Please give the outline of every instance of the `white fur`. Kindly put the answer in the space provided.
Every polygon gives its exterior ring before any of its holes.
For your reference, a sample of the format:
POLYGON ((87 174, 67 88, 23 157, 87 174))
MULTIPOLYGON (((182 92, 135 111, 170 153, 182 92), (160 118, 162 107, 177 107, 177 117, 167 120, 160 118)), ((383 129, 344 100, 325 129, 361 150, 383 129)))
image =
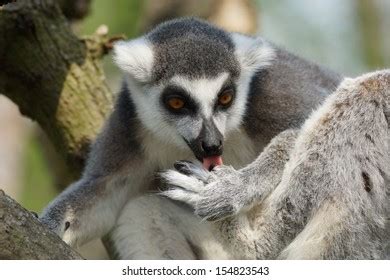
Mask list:
POLYGON ((120 248, 119 257, 122 259, 164 259, 168 258, 179 259, 193 259, 197 257, 204 259, 228 259, 228 255, 213 233, 210 223, 204 223, 197 217, 190 212, 162 197, 145 195, 130 201, 123 210, 113 231, 112 235, 116 248, 120 248), (195 256, 189 242, 196 245, 202 255, 195 256))
POLYGON ((244 71, 253 72, 271 65, 272 61, 275 57, 275 53, 272 47, 266 42, 260 38, 255 38, 236 33, 231 34, 236 49, 235 53, 237 58, 238 58, 242 68, 244 71))
POLYGON ((201 105, 201 111, 205 118, 210 118, 213 112, 213 108, 216 101, 217 95, 228 77, 228 73, 224 72, 213 78, 189 79, 187 77, 178 75, 174 76, 171 80, 172 83, 177 85, 185 89, 191 96, 195 100, 201 105))
POLYGON ((255 38, 243 35, 244 34, 232 33, 232 39, 235 45, 235 55, 240 63, 241 69, 241 75, 249 76, 253 76, 257 70, 263 69, 271 65, 276 56, 275 52, 271 45, 262 39, 260 38, 255 38))
POLYGON ((245 72, 241 72, 237 83, 236 94, 235 98, 234 103, 229 109, 229 114, 225 122, 225 133, 227 133, 238 128, 241 124, 243 120, 243 117, 246 111, 246 107, 248 98, 250 81, 254 73, 245 72))
POLYGON ((237 92, 234 106, 232 106, 228 119, 226 122, 226 130, 230 131, 236 128, 241 124, 246 108, 248 98, 250 82, 252 78, 258 70, 265 68, 273 63, 271 62, 275 57, 275 52, 271 46, 260 38, 254 38, 233 32, 232 39, 235 45, 235 54, 240 64, 241 68, 240 74, 237 85, 237 92))
POLYGON ((119 67, 126 73, 127 73, 138 82, 144 83, 149 81, 151 77, 152 68, 153 64, 153 53, 151 45, 147 40, 142 37, 137 39, 129 41, 121 41, 117 42, 114 46, 114 60, 119 67))

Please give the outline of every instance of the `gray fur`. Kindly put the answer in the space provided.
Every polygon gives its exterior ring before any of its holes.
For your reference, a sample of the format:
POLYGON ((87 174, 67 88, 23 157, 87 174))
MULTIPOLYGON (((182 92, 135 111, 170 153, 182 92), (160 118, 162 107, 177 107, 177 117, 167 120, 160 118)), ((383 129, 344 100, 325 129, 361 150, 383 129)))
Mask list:
POLYGON ((251 137, 255 137, 265 145, 277 134, 281 131, 291 128, 298 128, 312 111, 315 108, 321 103, 327 95, 335 90, 341 81, 341 76, 334 72, 307 61, 288 52, 283 49, 274 46, 276 53, 276 57, 273 64, 255 75, 251 84, 247 113, 244 120, 243 125, 246 131, 251 137))
POLYGON ((157 82, 162 80, 166 80, 178 73, 190 77, 215 76, 224 71, 231 73, 233 77, 237 76, 240 70, 237 60, 234 55, 234 45, 228 33, 204 21, 192 18, 185 18, 167 22, 160 25, 148 34, 146 36, 153 44, 155 59, 153 70, 153 80, 157 82))
MULTIPOLYGON (((283 259, 383 259, 389 256, 388 245, 390 238, 389 222, 390 210, 389 198, 390 154, 389 108, 390 104, 390 70, 365 75, 354 80, 346 79, 337 90, 307 121, 296 137, 293 132, 280 133, 256 160, 246 168, 237 171, 229 167, 222 167, 211 173, 205 182, 205 175, 198 179, 198 188, 189 190, 183 185, 178 189, 172 187, 165 195, 185 202, 194 207, 195 212, 202 217, 220 220, 213 225, 218 229, 224 245, 234 258, 283 259)), ((179 184, 172 179, 174 174, 170 174, 168 179, 171 186, 179 185, 186 181, 182 177, 179 184)), ((198 172, 195 166, 191 166, 195 172, 187 178, 192 182, 198 172)))
MULTIPOLYGON (((142 198, 140 202, 133 199, 149 192, 158 190, 161 186, 154 180, 156 172, 172 167, 175 161, 184 159, 195 160, 194 154, 183 139, 182 130, 188 135, 196 135, 195 125, 201 127, 204 116, 176 118, 178 125, 170 117, 165 118, 161 104, 151 104, 147 98, 161 94, 156 88, 165 88, 173 76, 181 75, 191 80, 201 78, 214 78, 225 72, 236 87, 245 89, 245 92, 237 92, 236 100, 245 98, 243 117, 229 118, 233 109, 225 111, 227 124, 235 121, 238 126, 224 136, 224 162, 239 169, 254 160, 272 138, 287 128, 299 126, 312 110, 331 92, 340 81, 339 75, 293 55, 261 39, 245 37, 252 44, 250 50, 238 57, 233 35, 197 19, 181 19, 163 24, 139 39, 131 41, 129 49, 121 48, 119 59, 129 56, 129 60, 117 62, 123 70, 127 81, 119 96, 113 112, 92 148, 82 177, 63 192, 43 211, 40 219, 68 243, 74 246, 82 244, 94 238, 98 238, 112 230, 115 236, 123 236, 117 221, 139 220, 139 212, 135 218, 134 207, 147 202, 149 198, 142 198), (259 61, 255 55, 267 45, 271 45, 276 55, 272 61, 259 61), (248 90, 239 77, 243 72, 242 61, 249 63, 246 71, 252 71, 249 76, 252 81, 248 90), (132 56, 141 53, 144 57, 132 56), (152 65, 148 64, 152 55, 152 65), (132 209, 131 214, 124 209, 132 209)), ((130 239, 116 239, 114 244, 123 257, 140 258, 144 255, 123 254, 132 248, 123 247, 121 241, 129 245, 130 239)), ((177 237, 186 244, 198 244, 201 235, 194 236, 177 237)), ((156 250, 147 246, 150 242, 146 237, 136 242, 150 249, 148 255, 151 259, 156 250)), ((181 206, 177 206, 190 221, 197 221, 197 217, 181 206)), ((223 206, 221 211, 236 213, 238 204, 232 208, 223 206)), ((141 222, 154 224, 154 232, 159 226, 145 216, 141 222)), ((140 237, 150 227, 138 228, 140 237)), ((208 251, 203 255, 209 259, 214 255, 208 251)), ((171 256, 160 254, 168 258, 179 258, 178 254, 171 256)), ((213 125, 214 135, 218 135, 217 127, 213 125)), ((175 231, 175 226, 170 224, 171 233, 175 231)), ((165 197, 151 199, 165 201, 165 197)))

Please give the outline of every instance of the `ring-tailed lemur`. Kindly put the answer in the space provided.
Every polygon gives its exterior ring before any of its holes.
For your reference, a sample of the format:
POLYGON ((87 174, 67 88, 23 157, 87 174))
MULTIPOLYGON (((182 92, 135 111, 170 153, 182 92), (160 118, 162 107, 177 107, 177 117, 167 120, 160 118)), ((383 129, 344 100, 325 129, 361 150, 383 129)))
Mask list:
POLYGON ((198 231, 191 237, 180 231, 182 227, 195 229, 198 219, 186 207, 162 198, 154 198, 157 211, 142 203, 143 198, 134 199, 145 193, 158 191, 159 183, 154 174, 159 171, 171 168, 176 160, 200 160, 205 168, 209 169, 224 162, 238 168, 252 162, 274 136, 290 127, 298 127, 308 115, 341 81, 339 75, 296 56, 262 39, 224 31, 203 21, 191 18, 186 18, 163 23, 144 36, 127 42, 117 43, 114 48, 116 62, 126 75, 124 85, 119 95, 113 112, 93 146, 81 179, 70 186, 47 206, 39 219, 71 245, 79 245, 104 235, 113 229, 112 240, 120 258, 218 258, 219 245, 207 246, 207 252, 198 252, 193 244, 214 244, 216 240, 208 237, 208 232, 198 231), (165 214, 170 213, 186 217, 184 224, 165 214))
POLYGON ((178 171, 170 170, 163 175, 172 188, 162 194, 172 198, 190 204, 200 217, 210 220, 217 220, 212 225, 214 232, 232 258, 285 259, 383 259, 390 256, 390 222, 390 181, 390 132, 389 128, 390 108, 390 71, 382 71, 373 74, 365 75, 354 80, 346 79, 339 88, 305 123, 300 131, 286 131, 276 136, 255 161, 244 168, 239 170, 225 166, 218 166, 211 173, 193 163, 183 162, 177 165, 178 171))

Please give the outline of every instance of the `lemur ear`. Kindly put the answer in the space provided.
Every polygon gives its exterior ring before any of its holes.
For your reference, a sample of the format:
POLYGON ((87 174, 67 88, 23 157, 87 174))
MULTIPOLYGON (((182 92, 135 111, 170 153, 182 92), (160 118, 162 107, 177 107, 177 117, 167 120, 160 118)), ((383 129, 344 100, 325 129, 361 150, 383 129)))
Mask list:
POLYGON ((262 39, 250 37, 242 34, 237 33, 233 33, 232 38, 235 45, 235 53, 244 71, 252 72, 268 66, 272 64, 272 60, 275 58, 275 52, 271 45, 262 39))
POLYGON ((117 42, 114 46, 114 60, 119 67, 121 69, 128 74, 137 81, 143 83, 150 81, 152 73, 153 57, 153 53, 151 45, 148 41, 141 37, 141 38, 136 39, 128 41, 121 41, 117 42))

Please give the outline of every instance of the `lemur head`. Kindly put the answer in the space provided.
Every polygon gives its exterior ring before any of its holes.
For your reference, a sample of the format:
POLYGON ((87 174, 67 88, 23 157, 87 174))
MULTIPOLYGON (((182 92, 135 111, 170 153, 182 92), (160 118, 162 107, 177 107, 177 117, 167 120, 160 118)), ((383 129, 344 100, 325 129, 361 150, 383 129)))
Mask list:
POLYGON ((238 129, 245 113, 247 97, 251 78, 259 70, 270 64, 274 54, 273 50, 265 41, 235 33, 228 33, 205 22, 194 18, 184 18, 163 23, 144 36, 127 42, 120 42, 115 45, 115 60, 119 67, 125 72, 128 87, 138 115, 144 126, 163 141, 175 144, 178 148, 191 149, 196 157, 202 162, 207 169, 222 162, 223 144, 224 140, 232 130, 238 129))

